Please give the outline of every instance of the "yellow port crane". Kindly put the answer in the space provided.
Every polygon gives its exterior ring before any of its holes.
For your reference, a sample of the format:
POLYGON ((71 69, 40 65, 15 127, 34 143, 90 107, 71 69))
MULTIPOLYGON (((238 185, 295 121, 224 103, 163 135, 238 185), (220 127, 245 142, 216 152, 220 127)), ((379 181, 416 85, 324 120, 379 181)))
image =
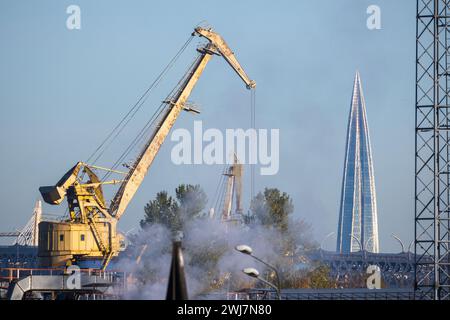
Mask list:
POLYGON ((165 102, 167 106, 166 111, 160 119, 150 137, 132 165, 128 166, 129 172, 120 172, 79 162, 73 167, 53 186, 42 186, 39 190, 45 202, 52 205, 58 205, 67 197, 69 212, 69 217, 66 221, 56 222, 41 222, 39 226, 39 246, 38 253, 41 266, 59 266, 75 260, 88 258, 101 259, 102 263, 101 268, 105 269, 113 257, 117 256, 122 246, 123 236, 117 232, 117 224, 143 180, 158 151, 182 110, 195 111, 186 105, 187 100, 204 69, 206 65, 213 55, 222 56, 244 82, 248 90, 256 87, 256 83, 247 76, 231 50, 221 36, 210 28, 196 27, 191 36, 199 36, 208 40, 205 46, 197 49, 199 56, 190 70, 185 74, 179 87, 165 102), (124 179, 118 180, 102 181, 92 169, 105 170, 116 173, 124 174, 124 179), (109 206, 105 200, 102 185, 115 184, 120 185, 109 206))

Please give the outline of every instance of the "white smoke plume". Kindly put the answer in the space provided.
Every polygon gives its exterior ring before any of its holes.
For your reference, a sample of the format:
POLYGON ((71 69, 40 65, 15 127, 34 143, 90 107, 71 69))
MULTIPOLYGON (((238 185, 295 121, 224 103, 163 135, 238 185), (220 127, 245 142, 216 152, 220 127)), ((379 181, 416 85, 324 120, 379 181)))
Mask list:
MULTIPOLYGON (((280 244, 289 238, 304 246, 310 246, 312 240, 309 232, 309 227, 300 220, 290 222, 285 234, 276 229, 264 226, 255 221, 249 226, 244 224, 231 222, 224 222, 204 216, 188 219, 182 216, 184 222, 182 244, 187 286, 190 299, 200 299, 205 297, 214 298, 214 293, 223 294, 228 290, 236 291, 245 287, 255 287, 259 282, 243 274, 242 269, 249 267, 256 267, 263 277, 265 269, 263 265, 247 255, 238 252, 234 249, 237 245, 244 244, 251 246, 255 255, 266 262, 277 263, 284 252, 280 248, 280 244)), ((165 226, 158 224, 153 224, 147 226, 137 234, 128 248, 119 258, 116 267, 130 275, 125 299, 165 299, 172 254, 172 231, 165 226), (135 260, 141 255, 139 263, 135 260)), ((179 214, 183 215, 184 210, 180 210, 179 214)), ((269 210, 262 207, 257 210, 269 210)), ((186 200, 183 205, 189 205, 186 200)))
MULTIPOLYGON (((236 245, 245 244, 251 246, 255 255, 266 261, 275 262, 279 256, 277 245, 284 235, 274 230, 258 225, 254 225, 250 228, 244 225, 222 222, 216 219, 200 218, 192 221, 184 227, 183 254, 185 262, 185 272, 189 297, 191 299, 200 299, 209 293, 208 298, 213 298, 215 293, 207 292, 212 283, 216 282, 216 294, 224 293, 228 290, 235 291, 242 288, 235 287, 236 281, 246 283, 253 287, 258 283, 242 273, 242 269, 248 267, 255 267, 262 273, 265 267, 250 257, 238 252, 234 249, 236 245), (233 281, 228 282, 227 277, 231 276, 233 281), (215 259, 207 259, 212 255, 215 259), (219 283, 221 278, 223 283, 219 283)), ((172 238, 171 232, 163 225, 152 225, 147 227, 139 233, 134 241, 134 245, 127 249, 127 254, 122 256, 118 262, 117 267, 131 275, 125 299, 165 299, 171 260, 172 238), (135 261, 141 252, 144 245, 148 245, 139 264, 135 261)))

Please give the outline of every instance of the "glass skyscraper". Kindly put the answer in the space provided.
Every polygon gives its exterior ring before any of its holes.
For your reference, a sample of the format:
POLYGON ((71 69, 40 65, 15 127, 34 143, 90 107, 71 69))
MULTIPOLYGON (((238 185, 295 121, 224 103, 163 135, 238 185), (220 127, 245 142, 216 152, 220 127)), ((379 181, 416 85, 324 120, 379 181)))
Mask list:
POLYGON ((370 252, 379 253, 376 195, 371 146, 367 119, 365 102, 359 72, 356 73, 354 84, 347 131, 346 149, 343 176, 338 227, 337 252, 344 253, 354 252, 363 249, 370 252))

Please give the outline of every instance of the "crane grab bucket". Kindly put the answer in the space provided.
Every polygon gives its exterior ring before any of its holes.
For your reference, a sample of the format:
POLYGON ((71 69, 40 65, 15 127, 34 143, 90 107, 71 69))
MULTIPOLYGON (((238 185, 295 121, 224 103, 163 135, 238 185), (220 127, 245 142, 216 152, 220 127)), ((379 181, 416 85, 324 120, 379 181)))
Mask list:
POLYGON ((40 192, 44 201, 49 204, 56 205, 60 204, 64 199, 66 194, 65 190, 57 186, 43 186, 39 188, 40 192))
POLYGON ((64 174, 64 176, 59 180, 55 186, 43 186, 39 188, 39 190, 45 202, 52 205, 57 205, 61 203, 66 195, 66 191, 68 187, 72 185, 76 180, 79 171, 83 163, 79 162, 77 164, 64 174))

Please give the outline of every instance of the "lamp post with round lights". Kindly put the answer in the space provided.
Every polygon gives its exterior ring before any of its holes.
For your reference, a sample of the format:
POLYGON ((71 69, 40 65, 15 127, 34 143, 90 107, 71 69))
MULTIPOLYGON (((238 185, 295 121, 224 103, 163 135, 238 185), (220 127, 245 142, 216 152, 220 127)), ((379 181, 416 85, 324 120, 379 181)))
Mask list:
MULTIPOLYGON (((266 262, 254 255, 253 254, 253 250, 250 246, 246 245, 239 245, 235 247, 235 250, 241 253, 249 256, 268 267, 273 270, 276 276, 277 280, 277 292, 279 299, 281 299, 280 294, 281 286, 281 282, 280 278, 279 273, 276 267, 266 262)), ((259 279, 267 284, 265 280, 258 278, 259 279)), ((246 268, 249 269, 253 269, 254 271, 258 271, 256 269, 250 268, 246 268)), ((259 277, 259 272, 258 275, 259 277)))
POLYGON ((245 268, 241 271, 243 271, 243 273, 251 277, 255 278, 264 283, 275 290, 277 294, 278 300, 281 300, 280 290, 281 289, 270 282, 258 276, 260 275, 260 274, 258 270, 254 268, 245 268))

